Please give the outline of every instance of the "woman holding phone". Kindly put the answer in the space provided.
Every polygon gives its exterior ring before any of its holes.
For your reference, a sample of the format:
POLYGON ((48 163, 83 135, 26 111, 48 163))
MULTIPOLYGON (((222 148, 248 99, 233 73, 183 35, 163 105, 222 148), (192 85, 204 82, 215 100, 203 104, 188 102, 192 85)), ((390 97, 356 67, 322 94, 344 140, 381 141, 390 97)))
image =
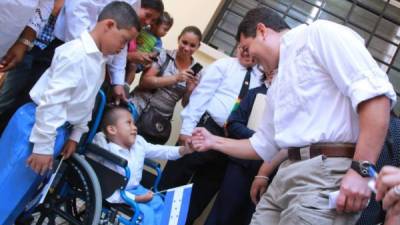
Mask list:
MULTIPOLYGON (((196 63, 192 56, 200 46, 202 35, 200 30, 194 26, 189 26, 184 28, 178 37, 178 47, 174 50, 166 50, 161 52, 157 59, 149 69, 143 73, 138 86, 131 93, 131 99, 135 106, 140 120, 142 112, 150 110, 169 120, 171 119, 177 102, 182 99, 182 105, 185 106, 188 102, 190 95, 199 82, 201 72, 192 70, 202 69, 196 63)), ((139 126, 139 135, 141 131, 139 126)))

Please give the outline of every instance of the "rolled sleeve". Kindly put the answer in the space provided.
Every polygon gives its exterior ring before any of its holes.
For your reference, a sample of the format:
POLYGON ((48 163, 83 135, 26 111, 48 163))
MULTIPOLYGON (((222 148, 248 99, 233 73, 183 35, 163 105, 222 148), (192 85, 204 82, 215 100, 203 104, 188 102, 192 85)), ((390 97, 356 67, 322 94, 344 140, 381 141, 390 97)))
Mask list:
POLYGON ((311 25, 310 39, 313 53, 315 57, 327 71, 338 88, 340 92, 351 99, 353 109, 357 112, 357 107, 359 103, 377 96, 384 95, 388 97, 391 101, 393 107, 396 101, 396 96, 392 86, 388 79, 387 75, 382 71, 365 46, 364 41, 359 35, 352 30, 344 26, 327 21, 320 20, 311 25))
POLYGON ((373 98, 377 96, 384 95, 391 100, 391 105, 393 108, 396 103, 396 95, 392 86, 389 82, 385 73, 379 69, 373 71, 366 71, 363 76, 364 78, 357 81, 353 82, 349 90, 349 96, 351 100, 354 111, 357 112, 357 106, 362 102, 369 99, 373 98), (381 75, 375 75, 379 73, 381 75))

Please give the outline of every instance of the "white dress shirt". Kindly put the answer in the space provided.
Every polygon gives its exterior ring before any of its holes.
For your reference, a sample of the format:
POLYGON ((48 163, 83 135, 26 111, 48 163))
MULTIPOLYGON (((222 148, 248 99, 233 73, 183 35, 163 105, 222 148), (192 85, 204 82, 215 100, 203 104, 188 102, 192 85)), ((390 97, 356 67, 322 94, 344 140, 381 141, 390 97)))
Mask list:
MULTIPOLYGON (((182 126, 180 133, 184 135, 190 135, 196 126, 204 112, 208 112, 217 124, 222 127, 230 114, 235 102, 240 92, 247 70, 247 69, 240 64, 238 59, 230 57, 228 58, 219 59, 207 67, 202 76, 200 82, 191 95, 189 103, 181 112, 182 126)), ((260 86, 262 83, 262 73, 254 66, 251 73, 249 89, 260 86)))
MULTIPOLYGON (((61 10, 56 22, 54 32, 55 37, 65 42, 75 39, 84 31, 89 31, 93 29, 97 22, 98 17, 102 9, 109 3, 110 3, 116 0, 66 0, 63 9, 61 10)), ((121 85, 124 84, 125 78, 125 70, 127 54, 127 47, 125 47, 119 54, 108 57, 108 62, 111 79, 112 84, 117 84, 121 85)), ((136 0, 123 0, 134 7, 137 13, 140 6, 140 1, 136 0)))
POLYGON ((34 143, 33 152, 40 154, 53 154, 53 150, 56 133, 56 129, 68 121, 73 127, 70 138, 78 143, 83 133, 88 131, 87 123, 91 120, 91 116, 97 94, 104 80, 106 59, 96 45, 93 39, 88 32, 83 32, 80 38, 64 44, 56 49, 51 65, 40 78, 30 92, 31 99, 37 104, 35 124, 30 137, 30 141, 34 143))
POLYGON ((26 26, 30 27, 38 34, 47 22, 51 12, 54 4, 54 0, 1 0, 0 3, 0 58, 4 56, 7 52, 10 47, 15 43, 22 32, 26 26))
POLYGON ((388 97, 394 106, 397 97, 386 75, 379 67, 365 47, 363 39, 352 30, 346 27, 329 21, 319 20, 308 26, 302 25, 289 31, 283 37, 280 49, 280 56, 278 73, 275 77, 267 94, 266 108, 262 122, 255 134, 250 140, 252 146, 261 158, 269 161, 277 151, 289 147, 299 147, 321 142, 333 143, 338 142, 356 143, 359 133, 359 123, 357 109, 358 103, 383 94, 388 97))
MULTIPOLYGON (((175 160, 181 157, 178 146, 172 146, 156 145, 146 142, 144 138, 138 135, 137 134, 135 142, 130 149, 126 149, 112 142, 106 144, 105 136, 102 132, 96 133, 93 143, 98 145, 111 152, 127 160, 131 175, 126 188, 128 190, 137 187, 140 183, 142 176, 145 158, 153 159, 168 160, 175 160)), ((95 156, 90 156, 90 157, 103 164, 122 175, 126 175, 124 169, 114 164, 108 162, 95 156)), ((108 202, 115 203, 119 203, 124 202, 120 195, 120 191, 116 190, 107 200, 108 202)))

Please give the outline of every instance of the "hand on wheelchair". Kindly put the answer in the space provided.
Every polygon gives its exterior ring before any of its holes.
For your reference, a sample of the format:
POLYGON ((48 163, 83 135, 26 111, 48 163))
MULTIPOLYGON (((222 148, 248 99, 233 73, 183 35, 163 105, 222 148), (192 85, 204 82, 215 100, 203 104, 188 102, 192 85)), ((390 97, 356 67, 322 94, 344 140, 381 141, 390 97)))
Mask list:
POLYGON ((52 169, 53 161, 53 157, 52 155, 48 155, 32 153, 29 158, 28 157, 27 163, 35 172, 43 176, 49 169, 52 169))
POLYGON ((76 151, 77 145, 78 143, 72 140, 68 140, 65 144, 64 146, 61 154, 65 160, 66 159, 68 158, 76 151))
POLYGON ((113 96, 115 104, 118 105, 120 104, 121 100, 124 102, 128 102, 127 94, 126 93, 123 85, 117 85, 113 86, 113 96))
POLYGON ((151 200, 152 200, 154 193, 152 191, 148 191, 146 194, 142 195, 137 195, 135 196, 135 200, 136 202, 145 203, 151 200))

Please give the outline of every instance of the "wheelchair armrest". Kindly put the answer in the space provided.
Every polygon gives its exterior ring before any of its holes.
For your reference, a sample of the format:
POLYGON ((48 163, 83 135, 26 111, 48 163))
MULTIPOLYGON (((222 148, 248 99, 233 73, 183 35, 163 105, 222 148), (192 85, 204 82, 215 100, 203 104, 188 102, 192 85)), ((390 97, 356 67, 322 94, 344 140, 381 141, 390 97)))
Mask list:
POLYGON ((156 170, 157 168, 161 168, 161 164, 156 161, 149 159, 146 158, 144 162, 145 164, 146 165, 156 170))
POLYGON ((156 172, 156 179, 154 181, 153 186, 153 190, 154 192, 158 192, 158 187, 161 179, 162 173, 161 168, 161 164, 153 160, 149 159, 145 159, 144 164, 149 167, 155 170, 156 172))
POLYGON ((94 154, 103 158, 123 168, 125 168, 128 164, 127 160, 124 159, 102 148, 97 145, 93 144, 88 144, 86 148, 87 152, 94 154))

